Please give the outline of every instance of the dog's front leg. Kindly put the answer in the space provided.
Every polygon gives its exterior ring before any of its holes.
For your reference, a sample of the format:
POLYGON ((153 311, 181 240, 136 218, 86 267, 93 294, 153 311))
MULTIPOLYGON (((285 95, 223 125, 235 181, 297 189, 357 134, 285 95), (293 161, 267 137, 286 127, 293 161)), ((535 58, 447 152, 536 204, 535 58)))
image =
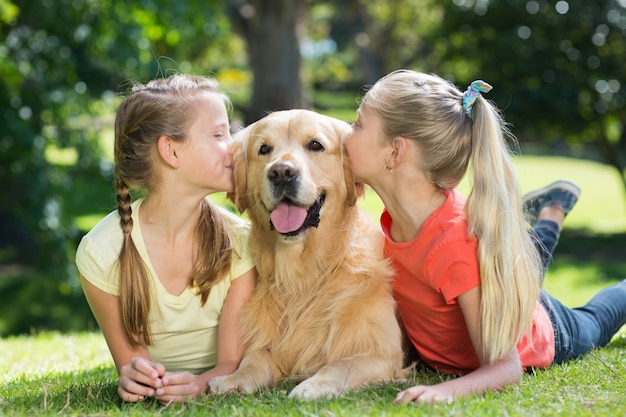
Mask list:
POLYGON ((223 394, 231 392, 240 392, 251 393, 262 387, 276 384, 283 377, 282 373, 267 350, 257 350, 246 353, 238 369, 233 374, 216 377, 209 381, 210 391, 214 393, 223 394))
POLYGON ((353 389, 357 389, 370 382, 379 382, 393 379, 394 371, 393 363, 387 359, 374 356, 358 355, 333 362, 323 367, 315 374, 302 382, 291 391, 288 397, 305 400, 338 397, 353 389))

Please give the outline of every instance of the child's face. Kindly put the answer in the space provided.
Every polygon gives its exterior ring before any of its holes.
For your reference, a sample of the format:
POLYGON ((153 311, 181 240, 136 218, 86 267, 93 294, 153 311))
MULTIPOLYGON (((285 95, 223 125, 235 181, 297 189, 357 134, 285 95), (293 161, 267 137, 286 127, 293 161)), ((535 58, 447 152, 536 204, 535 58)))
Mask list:
POLYGON ((352 130, 345 140, 345 146, 350 157, 355 175, 355 181, 362 182, 371 185, 373 180, 378 176, 380 176, 385 164, 385 142, 380 118, 365 106, 360 106, 357 112, 357 118, 352 124, 352 130))
POLYGON ((229 154, 228 149, 232 140, 227 110, 222 98, 219 94, 207 93, 197 99, 197 116, 190 129, 186 144, 181 150, 179 157, 183 163, 181 165, 190 184, 198 187, 207 189, 208 193, 226 191, 232 191, 234 186, 232 177, 233 169, 232 158, 229 154))

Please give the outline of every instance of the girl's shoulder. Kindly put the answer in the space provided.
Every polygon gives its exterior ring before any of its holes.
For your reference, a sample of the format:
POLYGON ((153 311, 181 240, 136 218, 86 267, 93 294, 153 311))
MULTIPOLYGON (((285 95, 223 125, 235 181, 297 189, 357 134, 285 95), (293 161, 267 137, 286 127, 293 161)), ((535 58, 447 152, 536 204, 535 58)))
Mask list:
MULTIPOLYGON (((88 232, 82 238, 77 251, 83 251, 87 245, 92 248, 97 248, 104 252, 112 252, 114 259, 117 259, 123 240, 123 232, 120 223, 120 216, 117 209, 108 214, 102 219, 88 232)), ((135 226, 138 227, 137 213, 140 205, 143 199, 137 199, 131 205, 132 216, 135 226)))
POLYGON ((115 273, 120 251, 122 246, 124 237, 123 232, 120 226, 120 217, 116 210, 106 216, 91 229, 81 240, 78 246, 75 257, 76 266, 83 277, 99 288, 111 294, 117 294, 117 281, 115 277, 115 273))
MULTIPOLYGON (((117 262, 124 238, 124 235, 120 223, 120 215, 116 209, 107 215, 102 219, 88 232, 83 236, 78 246, 76 254, 76 261, 80 269, 81 266, 92 265, 96 266, 100 269, 106 269, 110 268, 117 262)), ((139 235, 135 229, 139 227, 137 217, 137 213, 140 205, 143 200, 138 198, 131 205, 132 215, 135 226, 133 230, 133 236, 139 235)))
POLYGON ((93 250, 98 247, 101 251, 113 251, 117 257, 119 250, 113 250, 119 247, 123 239, 123 232, 120 225, 120 217, 117 210, 108 214, 101 220, 88 232, 84 235, 78 247, 78 252, 86 250, 93 250))
POLYGON ((467 240, 469 236, 467 217, 465 211, 466 198, 460 193, 454 189, 444 193, 447 197, 443 205, 438 208, 429 219, 426 225, 432 233, 438 235, 439 239, 452 240, 459 240, 457 239, 467 240))

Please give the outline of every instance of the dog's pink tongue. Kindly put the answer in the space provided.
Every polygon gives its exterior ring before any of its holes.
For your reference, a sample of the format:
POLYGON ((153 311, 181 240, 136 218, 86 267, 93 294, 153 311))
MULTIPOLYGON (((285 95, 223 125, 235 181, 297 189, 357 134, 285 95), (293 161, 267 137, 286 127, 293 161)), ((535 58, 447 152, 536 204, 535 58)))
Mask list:
POLYGON ((288 233, 299 229, 303 224, 307 215, 307 210, 301 207, 287 202, 282 202, 271 212, 270 217, 275 229, 280 233, 288 233))

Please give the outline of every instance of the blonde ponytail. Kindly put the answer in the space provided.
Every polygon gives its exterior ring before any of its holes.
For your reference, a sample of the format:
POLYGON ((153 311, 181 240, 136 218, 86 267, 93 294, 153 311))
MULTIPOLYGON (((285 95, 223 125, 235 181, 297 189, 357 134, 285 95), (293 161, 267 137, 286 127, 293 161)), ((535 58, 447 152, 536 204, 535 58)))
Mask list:
POLYGON ((538 298, 541 269, 539 255, 534 245, 523 214, 519 187, 512 159, 505 141, 507 137, 513 139, 497 109, 482 97, 478 97, 474 106, 471 161, 472 187, 466 206, 470 234, 478 237, 478 258, 481 274, 481 310, 482 352, 486 352, 485 361, 492 362, 510 352, 521 339, 531 329, 533 309, 538 298))

